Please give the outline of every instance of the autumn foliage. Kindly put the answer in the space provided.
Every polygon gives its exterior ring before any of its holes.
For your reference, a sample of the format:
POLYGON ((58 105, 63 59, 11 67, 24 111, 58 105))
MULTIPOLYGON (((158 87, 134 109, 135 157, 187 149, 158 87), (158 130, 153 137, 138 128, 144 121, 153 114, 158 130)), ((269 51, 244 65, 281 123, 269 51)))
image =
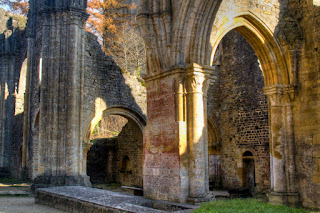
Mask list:
POLYGON ((133 4, 127 4, 125 0, 88 0, 88 7, 87 11, 90 15, 86 26, 88 31, 93 33, 98 36, 99 40, 103 45, 104 50, 108 55, 109 51, 109 48, 119 41, 119 36, 123 30, 122 29, 123 24, 129 21, 130 13, 129 11, 136 6, 133 4))
POLYGON ((29 7, 28 1, 26 0, 0 0, 0 6, 2 6, 8 8, 11 13, 27 16, 29 7))
POLYGON ((99 42, 101 43, 106 54, 112 56, 115 61, 121 70, 129 72, 138 76, 145 74, 146 70, 145 47, 144 42, 139 33, 139 32, 134 23, 134 12, 132 15, 132 10, 136 9, 136 5, 132 3, 127 3, 133 1, 119 0, 88 0, 88 7, 87 11, 90 15, 90 16, 87 22, 87 30, 98 36, 99 42))

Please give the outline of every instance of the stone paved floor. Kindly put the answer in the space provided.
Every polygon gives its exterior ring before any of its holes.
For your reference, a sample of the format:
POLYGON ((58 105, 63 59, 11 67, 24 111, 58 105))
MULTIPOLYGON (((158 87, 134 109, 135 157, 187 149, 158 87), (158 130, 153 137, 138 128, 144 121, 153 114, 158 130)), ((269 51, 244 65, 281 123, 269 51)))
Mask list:
POLYGON ((35 203, 34 197, 16 197, 12 196, 10 197, 0 197, 0 213, 65 213, 65 211, 58 210, 47 206, 36 204, 35 203))

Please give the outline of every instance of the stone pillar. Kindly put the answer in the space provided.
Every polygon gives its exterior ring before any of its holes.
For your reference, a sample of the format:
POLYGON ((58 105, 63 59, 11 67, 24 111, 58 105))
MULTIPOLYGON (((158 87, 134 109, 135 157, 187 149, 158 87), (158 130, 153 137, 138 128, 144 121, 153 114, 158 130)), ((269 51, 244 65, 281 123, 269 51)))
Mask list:
POLYGON ((267 96, 269 101, 270 142, 271 186, 271 192, 269 196, 269 201, 272 203, 279 203, 296 205, 299 201, 299 196, 297 192, 295 178, 294 148, 293 122, 292 101, 294 93, 293 89, 288 86, 280 86, 276 86, 264 88, 264 91, 267 96))
POLYGON ((184 69, 177 68, 159 75, 146 77, 147 94, 148 118, 147 125, 144 130, 143 173, 143 180, 144 196, 150 198, 155 199, 168 200, 178 202, 186 202, 188 195, 189 184, 188 169, 188 154, 186 136, 185 105, 184 84, 184 69))
POLYGON ((39 128, 41 157, 38 170, 39 176, 35 178, 34 183, 41 186, 60 185, 90 185, 88 177, 84 174, 83 165, 83 156, 87 148, 82 143, 80 128, 81 127, 82 93, 82 87, 84 67, 84 48, 85 24, 87 16, 86 10, 86 1, 70 1, 62 1, 44 2, 45 6, 41 12, 43 22, 42 75, 40 105, 40 124, 39 128))
POLYGON ((15 47, 9 38, 13 35, 13 30, 7 29, 3 34, 3 36, 0 41, 1 45, 0 46, 0 83, 0 169, 6 172, 10 170, 11 164, 11 139, 13 123, 14 115, 15 111, 15 86, 14 82, 15 66, 16 66, 15 61, 15 47))
POLYGON ((208 135, 207 126, 207 102, 206 100, 208 87, 209 87, 211 70, 205 69, 197 64, 193 64, 187 68, 186 86, 187 94, 187 122, 189 153, 189 173, 190 185, 188 202, 195 204, 198 203, 210 200, 208 178, 208 141, 207 133, 208 135))

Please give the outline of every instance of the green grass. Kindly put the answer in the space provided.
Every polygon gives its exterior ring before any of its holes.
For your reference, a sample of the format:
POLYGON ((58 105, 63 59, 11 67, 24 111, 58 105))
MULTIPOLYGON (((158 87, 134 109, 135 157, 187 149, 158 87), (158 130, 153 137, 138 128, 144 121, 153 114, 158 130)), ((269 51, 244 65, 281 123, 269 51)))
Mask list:
POLYGON ((24 183, 24 182, 18 179, 10 178, 0 178, 0 183, 9 184, 19 184, 24 183))
POLYGON ((223 200, 206 203, 202 204, 199 209, 198 209, 192 212, 197 213, 229 213, 233 212, 240 213, 257 213, 255 212, 262 213, 304 213, 309 212, 303 209, 299 209, 282 205, 274 205, 267 203, 254 199, 232 199, 230 200, 223 200))

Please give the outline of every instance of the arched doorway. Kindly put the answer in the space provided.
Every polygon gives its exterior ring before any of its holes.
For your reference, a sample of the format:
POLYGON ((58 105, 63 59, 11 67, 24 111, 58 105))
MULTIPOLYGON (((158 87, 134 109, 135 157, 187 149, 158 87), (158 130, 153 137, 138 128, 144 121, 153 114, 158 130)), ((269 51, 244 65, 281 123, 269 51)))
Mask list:
POLYGON ((131 187, 143 188, 143 164, 142 160, 143 150, 143 135, 142 133, 144 124, 143 122, 137 123, 138 119, 143 121, 143 118, 138 116, 126 109, 119 107, 115 108, 110 108, 104 111, 100 120, 95 120, 95 123, 91 123, 87 135, 88 140, 93 144, 87 153, 86 166, 87 175, 90 177, 90 180, 94 187, 110 189, 114 187, 126 186, 131 187))
POLYGON ((208 123, 208 153, 209 159, 208 157, 209 165, 209 172, 208 170, 209 176, 209 189, 212 190, 216 189, 220 189, 223 187, 222 184, 222 180, 221 159, 221 143, 219 130, 215 124, 209 118, 208 123))
POLYGON ((242 158, 243 173, 242 180, 243 187, 246 188, 250 189, 251 192, 254 192, 255 190, 256 179, 255 176, 255 163, 253 154, 249 151, 245 151, 247 152, 243 153, 242 158))

